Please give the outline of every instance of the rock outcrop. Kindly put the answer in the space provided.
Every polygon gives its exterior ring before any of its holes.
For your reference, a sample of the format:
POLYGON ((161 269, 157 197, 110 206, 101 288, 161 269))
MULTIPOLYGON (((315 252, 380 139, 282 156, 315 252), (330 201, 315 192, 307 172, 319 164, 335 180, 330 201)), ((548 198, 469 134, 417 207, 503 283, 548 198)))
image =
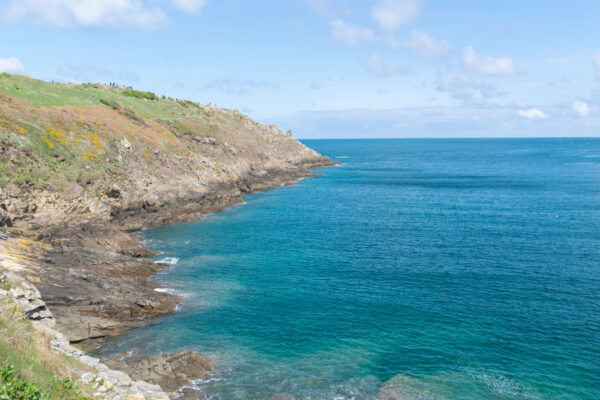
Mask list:
MULTIPOLYGON (((55 323, 53 315, 46 307, 38 290, 19 276, 10 272, 3 272, 0 276, 0 282, 10 287, 8 290, 0 289, 0 298, 10 298, 17 303, 20 309, 30 320, 35 330, 45 337, 50 338, 50 345, 52 350, 57 353, 63 354, 79 361, 89 371, 79 374, 79 381, 93 387, 95 391, 94 395, 96 399, 127 400, 169 400, 169 396, 158 385, 140 380, 134 380, 127 373, 109 368, 98 359, 86 355, 80 350, 70 345, 69 340, 62 334, 54 329, 55 323)), ((0 266, 4 267, 6 259, 0 257, 0 266)))
POLYGON ((126 353, 104 360, 105 364, 112 368, 127 372, 132 378, 157 384, 171 396, 181 399, 203 398, 202 393, 192 389, 193 381, 210 378, 215 365, 215 360, 209 357, 200 355, 192 350, 183 350, 177 352, 158 355, 142 355, 130 356, 126 353))

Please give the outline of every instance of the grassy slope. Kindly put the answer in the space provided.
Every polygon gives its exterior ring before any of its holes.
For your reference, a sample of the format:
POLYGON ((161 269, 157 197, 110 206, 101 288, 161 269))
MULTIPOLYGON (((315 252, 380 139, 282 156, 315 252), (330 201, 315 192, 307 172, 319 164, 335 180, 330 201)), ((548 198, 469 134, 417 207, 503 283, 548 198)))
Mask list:
MULTIPOLYGON (((76 386, 71 379, 72 369, 84 370, 83 366, 73 359, 50 352, 48 343, 42 343, 43 339, 36 334, 30 324, 24 317, 21 311, 17 310, 14 304, 5 298, 0 301, 0 368, 12 367, 14 374, 6 379, 0 379, 0 398, 2 398, 4 386, 9 381, 23 381, 29 384, 15 391, 27 399, 34 399, 39 398, 34 394, 38 388, 43 394, 41 399, 58 400, 84 399, 81 389, 76 386)), ((81 388, 85 391, 92 390, 87 388, 81 388)))
POLYGON ((139 173, 151 171, 163 183, 171 183, 193 173, 200 181, 213 179, 242 162, 242 158, 267 161, 269 167, 283 166, 291 155, 316 156, 296 140, 268 126, 261 125, 234 111, 168 99, 147 100, 125 95, 125 89, 95 84, 77 85, 45 82, 18 75, 0 74, 0 185, 10 183, 47 190, 77 194, 83 191, 92 191, 96 195, 106 191, 113 183, 142 178, 139 173), (217 142, 201 147, 196 145, 207 138, 217 142), (131 143, 131 149, 123 160, 123 147, 131 143), (167 163, 160 155, 168 154, 170 158, 167 163), (244 157, 238 157, 241 148, 244 157))

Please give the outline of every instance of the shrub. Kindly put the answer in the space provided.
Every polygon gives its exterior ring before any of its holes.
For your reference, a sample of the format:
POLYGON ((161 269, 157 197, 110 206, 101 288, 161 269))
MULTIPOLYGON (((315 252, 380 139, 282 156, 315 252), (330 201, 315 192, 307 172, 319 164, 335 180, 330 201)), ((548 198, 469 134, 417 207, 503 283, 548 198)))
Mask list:
POLYGON ((144 92, 145 91, 139 91, 131 89, 123 90, 123 94, 127 96, 139 98, 143 99, 156 100, 159 98, 152 92, 148 91, 144 92))
POLYGON ((5 72, 1 72, 3 73, 0 73, 0 77, 7 78, 11 76, 11 75, 5 72))
POLYGON ((117 110, 121 109, 121 106, 116 102, 112 100, 102 99, 102 97, 99 101, 103 104, 107 106, 113 108, 111 109, 117 110))
POLYGON ((133 110, 129 109, 125 109, 123 112, 125 116, 137 122, 142 125, 147 126, 148 126, 144 119, 136 114, 133 110))
POLYGON ((0 369, 0 400, 39 400, 44 393, 43 390, 33 383, 19 378, 15 372, 13 366, 7 365, 0 369))

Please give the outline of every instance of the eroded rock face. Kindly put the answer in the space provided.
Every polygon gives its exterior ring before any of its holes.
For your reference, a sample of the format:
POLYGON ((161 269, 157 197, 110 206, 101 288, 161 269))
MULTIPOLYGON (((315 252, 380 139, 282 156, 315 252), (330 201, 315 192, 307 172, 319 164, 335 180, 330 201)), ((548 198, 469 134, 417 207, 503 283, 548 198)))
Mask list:
POLYGON ((170 294, 156 291, 157 284, 147 279, 165 267, 138 256, 148 254, 140 246, 139 238, 112 227, 99 224, 89 223, 76 226, 70 226, 45 232, 45 246, 39 256, 41 260, 28 274, 34 281, 46 303, 55 315, 58 329, 65 333, 71 342, 81 342, 85 340, 120 334, 132 328, 144 325, 154 316, 173 311, 181 299, 170 294))
POLYGON ((192 385, 195 380, 209 378, 215 366, 215 360, 209 357, 200 355, 192 350, 184 350, 172 353, 167 353, 160 355, 138 355, 130 357, 126 354, 122 354, 109 359, 104 360, 104 363, 111 368, 121 370, 127 372, 133 379, 140 380, 160 385, 170 396, 182 388, 179 394, 186 394, 186 399, 191 399, 195 396, 203 396, 196 391, 183 390, 182 387, 188 385, 192 385))

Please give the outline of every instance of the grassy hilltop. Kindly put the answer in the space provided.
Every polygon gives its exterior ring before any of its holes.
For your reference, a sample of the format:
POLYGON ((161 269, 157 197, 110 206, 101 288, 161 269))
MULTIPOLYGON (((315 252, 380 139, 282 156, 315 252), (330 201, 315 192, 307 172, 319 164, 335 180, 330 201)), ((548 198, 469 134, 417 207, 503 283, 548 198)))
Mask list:
MULTIPOLYGON (((133 197, 160 196, 175 189, 181 192, 193 190, 202 191, 212 183, 243 179, 250 171, 293 168, 311 161, 318 163, 323 158, 274 126, 259 124, 237 111, 157 96, 153 93, 95 84, 69 84, 45 82, 27 77, 2 73, 0 77, 0 205, 2 201, 2 188, 23 197, 30 193, 44 192, 42 204, 13 201, 3 207, 16 217, 22 214, 39 212, 51 202, 58 210, 66 206, 82 208, 67 202, 85 195, 97 199, 95 204, 86 203, 85 207, 96 210, 108 207, 107 196, 115 198, 116 194, 133 197), (57 196, 64 203, 59 206, 57 196)), ((128 207, 130 202, 126 200, 119 206, 128 207)))

